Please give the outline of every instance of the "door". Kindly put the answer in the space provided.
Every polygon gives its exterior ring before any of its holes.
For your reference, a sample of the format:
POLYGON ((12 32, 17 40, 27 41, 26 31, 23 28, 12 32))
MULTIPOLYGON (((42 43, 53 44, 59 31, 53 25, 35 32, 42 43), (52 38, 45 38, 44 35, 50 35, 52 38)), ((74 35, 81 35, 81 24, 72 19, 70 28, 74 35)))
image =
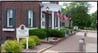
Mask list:
POLYGON ((41 28, 45 29, 45 18, 46 16, 44 12, 41 12, 41 28))

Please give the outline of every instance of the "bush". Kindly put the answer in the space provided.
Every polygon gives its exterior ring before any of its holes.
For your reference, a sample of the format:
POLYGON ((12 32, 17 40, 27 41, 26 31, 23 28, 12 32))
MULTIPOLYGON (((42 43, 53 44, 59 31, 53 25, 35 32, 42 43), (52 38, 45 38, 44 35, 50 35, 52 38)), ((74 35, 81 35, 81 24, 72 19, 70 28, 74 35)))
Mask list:
POLYGON ((47 36, 50 37, 64 37, 65 35, 65 31, 63 30, 49 29, 48 30, 46 29, 35 29, 28 31, 30 32, 30 36, 36 35, 37 36, 41 39, 43 39, 47 37, 47 36))
POLYGON ((51 37, 64 37, 65 36, 65 32, 62 30, 58 31, 60 30, 51 30, 51 37))
POLYGON ((84 27, 84 30, 96 30, 96 28, 88 27, 84 27))
MULTIPOLYGON (((29 37, 28 40, 28 48, 34 48, 36 45, 35 41, 33 41, 35 40, 29 37)), ((22 39, 20 42, 20 44, 24 47, 22 48, 26 48, 26 39, 22 39)))
POLYGON ((39 37, 41 39, 47 38, 46 37, 46 32, 44 30, 38 29, 31 29, 33 30, 29 30, 29 34, 30 36, 35 35, 39 37))
POLYGON ((44 31, 49 34, 45 34, 47 35, 46 36, 48 35, 48 37, 64 37, 65 36, 65 32, 66 31, 62 30, 51 29, 45 30, 47 29, 41 29, 44 31))
POLYGON ((38 45, 40 44, 40 39, 35 35, 29 37, 32 39, 34 39, 34 40, 37 46, 38 45))
POLYGON ((51 37, 51 33, 52 29, 47 29, 49 30, 45 29, 40 29, 46 32, 46 36, 51 37))
POLYGON ((16 53, 14 52, 19 53, 22 51, 22 46, 15 40, 7 40, 4 44, 2 48, 2 52, 11 53, 16 53))

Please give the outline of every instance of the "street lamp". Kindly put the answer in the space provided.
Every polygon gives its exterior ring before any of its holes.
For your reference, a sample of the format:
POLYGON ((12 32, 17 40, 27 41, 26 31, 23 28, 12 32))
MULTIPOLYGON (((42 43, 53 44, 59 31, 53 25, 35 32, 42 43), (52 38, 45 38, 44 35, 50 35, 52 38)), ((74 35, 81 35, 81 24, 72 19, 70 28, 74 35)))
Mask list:
POLYGON ((48 32, 49 20, 49 7, 46 7, 46 29, 47 33, 46 31, 47 39, 48 42, 48 32))

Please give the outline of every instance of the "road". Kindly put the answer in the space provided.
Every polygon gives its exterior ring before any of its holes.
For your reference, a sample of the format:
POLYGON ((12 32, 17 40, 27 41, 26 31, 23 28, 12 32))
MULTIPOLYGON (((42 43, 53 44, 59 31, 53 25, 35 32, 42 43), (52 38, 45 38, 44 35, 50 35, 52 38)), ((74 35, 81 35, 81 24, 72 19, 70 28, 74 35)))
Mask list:
MULTIPOLYGON (((44 53, 52 53, 65 52, 80 52, 79 49, 79 40, 84 36, 84 32, 83 31, 81 32, 77 32, 75 35, 71 36, 68 38, 59 43, 53 47, 43 52, 44 53)), ((96 52, 97 50, 97 32, 93 32, 89 31, 87 34, 86 41, 86 52, 96 52)))

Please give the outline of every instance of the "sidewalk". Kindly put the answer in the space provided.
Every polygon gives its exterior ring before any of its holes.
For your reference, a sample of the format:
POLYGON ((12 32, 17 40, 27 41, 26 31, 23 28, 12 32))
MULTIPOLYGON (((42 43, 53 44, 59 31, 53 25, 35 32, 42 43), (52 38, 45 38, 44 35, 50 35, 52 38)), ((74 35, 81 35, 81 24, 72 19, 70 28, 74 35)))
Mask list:
POLYGON ((54 45, 48 44, 41 43, 41 45, 39 45, 32 49, 23 49, 22 53, 40 53, 45 50, 53 46, 54 45))
MULTIPOLYGON (((82 37, 84 34, 84 32, 78 32, 77 34, 72 36, 67 39, 66 39, 53 47, 43 52, 44 53, 52 53, 65 52, 80 52, 79 49, 79 41, 82 37)), ((96 52, 97 50, 97 33, 93 33, 89 32, 87 35, 86 40, 86 52, 96 52)))

